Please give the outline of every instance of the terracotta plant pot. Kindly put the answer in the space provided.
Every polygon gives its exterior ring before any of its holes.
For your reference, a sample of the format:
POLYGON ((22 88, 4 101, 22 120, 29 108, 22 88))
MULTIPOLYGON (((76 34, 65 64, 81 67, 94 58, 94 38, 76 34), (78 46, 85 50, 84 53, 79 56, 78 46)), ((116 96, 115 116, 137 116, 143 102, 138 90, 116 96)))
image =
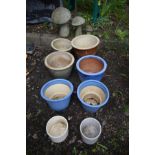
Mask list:
POLYGON ((64 117, 60 116, 56 116, 52 117, 47 123, 46 126, 46 132, 50 138, 53 142, 58 143, 62 142, 67 138, 68 134, 68 123, 66 119, 64 117))
POLYGON ((86 34, 88 35, 81 35, 74 38, 71 42, 72 46, 73 46, 75 55, 79 58, 80 57, 87 55, 91 55, 91 54, 95 55, 97 51, 97 46, 98 46, 100 42, 99 38, 93 35, 92 35, 86 34))
POLYGON ((98 56, 92 55, 86 55, 88 56, 84 56, 79 59, 76 64, 76 67, 78 71, 79 76, 81 80, 82 81, 91 79, 100 81, 102 79, 107 68, 107 64, 105 60, 102 58, 98 56))
POLYGON ((93 118, 90 117, 85 119, 81 122, 80 127, 80 131, 82 139, 86 144, 91 145, 97 142, 98 138, 100 137, 102 129, 101 131, 101 125, 98 120, 97 120, 93 118))
POLYGON ((74 56, 70 53, 69 52, 57 51, 58 52, 53 52, 46 56, 46 57, 44 61, 45 66, 48 68, 52 76, 56 78, 68 78, 70 76, 74 62, 75 61, 74 56))
POLYGON ((61 38, 56 38, 58 39, 54 39, 51 43, 51 46, 54 50, 59 51, 70 52, 72 48, 71 41, 67 39, 61 38))
POLYGON ((79 99, 82 105, 82 106, 86 111, 91 112, 95 112, 105 105, 108 102, 109 98, 109 91, 107 87, 102 83, 98 81, 94 80, 88 80, 83 82, 78 86, 77 93, 78 99, 79 99))

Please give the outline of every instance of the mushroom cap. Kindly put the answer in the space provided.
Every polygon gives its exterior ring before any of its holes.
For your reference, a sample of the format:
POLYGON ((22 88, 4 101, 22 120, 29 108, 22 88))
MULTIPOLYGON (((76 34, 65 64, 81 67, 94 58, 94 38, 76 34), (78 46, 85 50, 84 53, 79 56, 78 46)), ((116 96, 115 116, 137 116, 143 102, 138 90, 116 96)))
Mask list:
POLYGON ((84 24, 85 23, 85 19, 84 18, 80 16, 77 16, 73 18, 72 21, 72 25, 75 26, 79 26, 84 24))
POLYGON ((64 24, 68 22, 71 18, 71 14, 69 10, 63 7, 59 7, 55 9, 52 14, 51 19, 52 17, 52 22, 56 24, 64 24))

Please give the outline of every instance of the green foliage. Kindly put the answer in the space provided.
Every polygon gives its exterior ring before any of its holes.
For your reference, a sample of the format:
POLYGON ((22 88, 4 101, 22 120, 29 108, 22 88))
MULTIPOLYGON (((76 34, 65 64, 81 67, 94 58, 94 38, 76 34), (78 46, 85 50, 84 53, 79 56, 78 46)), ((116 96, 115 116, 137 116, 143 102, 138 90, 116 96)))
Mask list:
POLYGON ((84 150, 85 151, 80 151, 79 155, 88 155, 88 153, 84 150))
POLYGON ((93 148, 91 151, 94 153, 100 152, 105 153, 107 152, 108 148, 105 146, 99 143, 97 143, 93 148))
POLYGON ((74 145, 72 152, 73 155, 77 155, 77 150, 75 146, 74 145))
POLYGON ((110 35, 108 31, 104 31, 106 32, 103 32, 103 39, 108 40, 110 39, 110 35))
POLYGON ((89 23, 90 25, 92 17, 88 12, 83 13, 81 12, 80 11, 79 16, 82 16, 86 21, 86 23, 89 23))
POLYGON ((115 33, 119 38, 121 41, 125 41, 123 40, 128 36, 128 32, 129 31, 125 30, 124 31, 119 28, 116 28, 115 33))

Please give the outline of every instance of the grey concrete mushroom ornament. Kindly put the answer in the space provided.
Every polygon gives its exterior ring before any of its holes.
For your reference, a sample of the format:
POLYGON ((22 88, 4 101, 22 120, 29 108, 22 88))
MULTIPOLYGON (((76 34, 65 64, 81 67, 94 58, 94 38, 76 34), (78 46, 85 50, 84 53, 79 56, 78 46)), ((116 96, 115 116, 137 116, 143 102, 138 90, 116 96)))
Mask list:
POLYGON ((85 22, 85 19, 83 17, 77 16, 73 18, 72 21, 72 26, 73 26, 77 27, 75 32, 75 36, 81 35, 82 33, 82 26, 85 22))
POLYGON ((71 18, 71 14, 69 10, 63 7, 59 7, 57 8, 53 11, 52 15, 51 19, 52 17, 52 22, 56 24, 60 25, 59 35, 62 37, 68 37, 70 32, 69 30, 69 26, 68 22, 71 18))

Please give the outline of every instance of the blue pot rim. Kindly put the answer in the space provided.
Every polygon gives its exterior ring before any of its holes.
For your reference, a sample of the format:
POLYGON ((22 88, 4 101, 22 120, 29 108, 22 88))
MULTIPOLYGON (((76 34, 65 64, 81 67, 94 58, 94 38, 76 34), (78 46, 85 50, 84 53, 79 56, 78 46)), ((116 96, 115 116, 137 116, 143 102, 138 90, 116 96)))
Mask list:
POLYGON ((95 75, 99 75, 103 73, 104 73, 107 68, 107 62, 102 58, 98 56, 94 55, 88 55, 84 56, 78 59, 77 64, 76 62, 76 66, 77 70, 85 75, 94 76, 95 75), (101 71, 100 71, 96 73, 88 73, 82 70, 79 65, 80 65, 80 62, 85 59, 87 58, 93 58, 99 60, 103 63, 104 66, 101 71))
POLYGON ((70 96, 71 96, 72 92, 73 94, 73 89, 74 89, 73 85, 70 81, 63 79, 53 79, 55 80, 51 80, 45 83, 42 87, 40 91, 40 94, 43 99, 47 101, 52 102, 50 101, 55 102, 62 101, 66 99, 70 96), (63 82, 66 82, 70 88, 71 89, 70 93, 65 96, 66 97, 56 100, 50 99, 44 95, 45 90, 49 87, 48 85, 51 83, 51 85, 50 86, 56 84, 60 84, 59 83, 64 84, 63 82), (58 83, 54 83, 54 82, 58 82, 58 83))
POLYGON ((105 84, 99 81, 95 80, 87 80, 85 81, 84 81, 81 83, 80 84, 78 87, 77 91, 77 95, 81 103, 85 105, 86 106, 93 108, 94 107, 95 108, 99 108, 103 106, 108 102, 110 95, 109 90, 105 84), (98 83, 104 87, 107 93, 107 97, 105 101, 104 101, 98 105, 91 105, 83 101, 80 96, 80 88, 83 84, 91 82, 98 83))

